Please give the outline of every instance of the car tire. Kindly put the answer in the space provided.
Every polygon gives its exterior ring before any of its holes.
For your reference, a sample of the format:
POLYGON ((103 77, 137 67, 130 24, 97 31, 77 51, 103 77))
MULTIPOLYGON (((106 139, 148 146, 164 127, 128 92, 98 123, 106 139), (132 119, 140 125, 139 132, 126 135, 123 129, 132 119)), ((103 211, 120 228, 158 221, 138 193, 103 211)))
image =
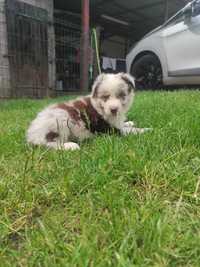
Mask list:
POLYGON ((151 54, 146 54, 141 57, 134 63, 133 64, 131 69, 131 73, 135 79, 136 87, 138 89, 149 89, 153 90, 160 89, 163 87, 163 81, 162 68, 159 59, 155 56, 151 54))

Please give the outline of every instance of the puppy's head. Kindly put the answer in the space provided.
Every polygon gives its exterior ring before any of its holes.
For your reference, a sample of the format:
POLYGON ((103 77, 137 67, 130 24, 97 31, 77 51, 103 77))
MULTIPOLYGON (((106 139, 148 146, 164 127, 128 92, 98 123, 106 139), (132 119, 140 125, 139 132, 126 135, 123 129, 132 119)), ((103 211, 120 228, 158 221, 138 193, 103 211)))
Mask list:
POLYGON ((131 106, 134 96, 134 92, 135 84, 134 79, 131 75, 123 73, 119 73, 117 74, 102 74, 98 76, 93 85, 92 90, 92 100, 97 111, 106 119, 114 119, 125 114, 131 106))

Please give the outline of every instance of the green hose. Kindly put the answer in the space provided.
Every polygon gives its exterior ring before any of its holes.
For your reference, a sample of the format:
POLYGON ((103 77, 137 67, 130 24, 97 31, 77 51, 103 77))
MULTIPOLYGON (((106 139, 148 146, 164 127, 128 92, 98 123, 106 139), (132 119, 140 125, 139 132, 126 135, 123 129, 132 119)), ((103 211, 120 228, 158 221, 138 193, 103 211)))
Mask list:
POLYGON ((97 61, 98 71, 100 75, 101 73, 100 60, 99 53, 99 49, 97 39, 97 35, 96 30, 94 27, 92 30, 94 38, 95 48, 96 55, 97 61))

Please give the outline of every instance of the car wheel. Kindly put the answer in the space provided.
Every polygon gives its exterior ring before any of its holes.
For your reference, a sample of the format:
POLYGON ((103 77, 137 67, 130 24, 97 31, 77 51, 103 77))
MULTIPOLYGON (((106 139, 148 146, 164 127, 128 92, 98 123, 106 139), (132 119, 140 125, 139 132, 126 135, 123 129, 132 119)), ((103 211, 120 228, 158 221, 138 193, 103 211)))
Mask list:
POLYGON ((162 88, 163 84, 162 73, 162 68, 159 60, 156 56, 149 54, 143 56, 136 61, 132 66, 131 73, 135 78, 136 88, 141 89, 151 89, 153 90, 162 88))

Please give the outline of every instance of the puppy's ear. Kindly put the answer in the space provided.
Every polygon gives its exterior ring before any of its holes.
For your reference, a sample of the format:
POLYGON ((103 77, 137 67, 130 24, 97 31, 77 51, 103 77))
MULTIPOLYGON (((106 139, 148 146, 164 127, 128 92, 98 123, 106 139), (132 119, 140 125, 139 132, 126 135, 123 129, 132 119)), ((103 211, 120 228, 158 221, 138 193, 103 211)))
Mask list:
POLYGON ((122 80, 128 85, 129 91, 130 93, 130 91, 135 89, 135 81, 134 79, 130 74, 126 73, 119 73, 119 76, 120 74, 122 80))
POLYGON ((92 97, 97 97, 98 93, 98 89, 100 85, 105 78, 106 74, 103 73, 98 76, 97 77, 94 82, 92 88, 92 97))

